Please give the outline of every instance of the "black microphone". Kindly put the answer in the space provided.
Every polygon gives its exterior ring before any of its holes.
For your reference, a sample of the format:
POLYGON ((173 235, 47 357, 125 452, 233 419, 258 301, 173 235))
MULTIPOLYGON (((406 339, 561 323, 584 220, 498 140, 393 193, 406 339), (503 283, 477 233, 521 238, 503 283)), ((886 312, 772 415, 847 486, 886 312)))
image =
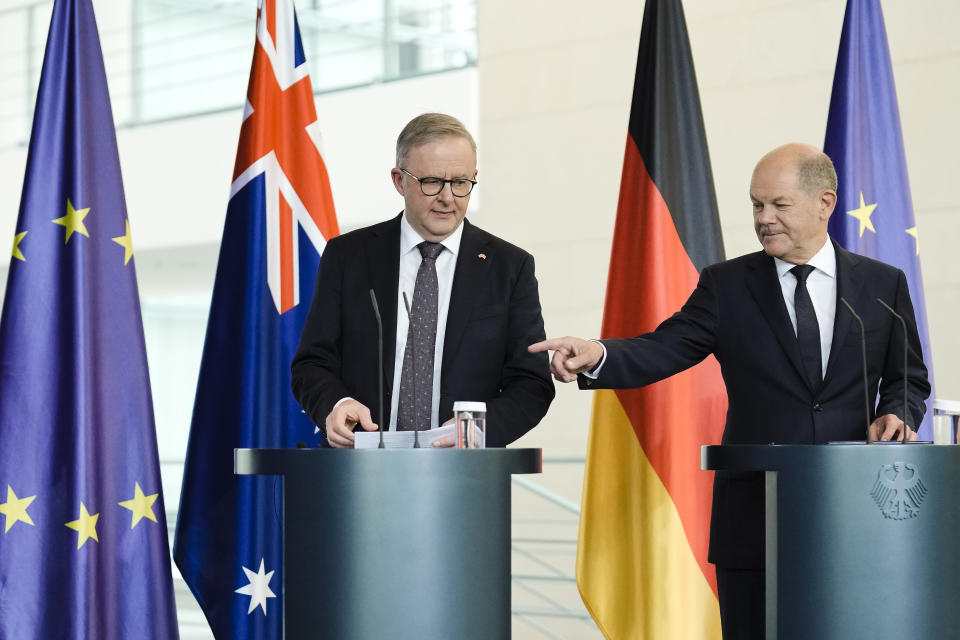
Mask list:
POLYGON ((378 448, 384 448, 383 431, 383 333, 382 322, 378 307, 377 299, 374 290, 370 288, 369 292, 373 310, 376 319, 378 331, 378 370, 379 392, 379 414, 378 418, 379 434, 379 443, 378 448))
POLYGON ((862 360, 863 385, 865 404, 866 434, 866 443, 870 445, 870 406, 868 386, 867 364, 865 342, 865 331, 864 324, 860 316, 856 313, 851 305, 842 297, 839 299, 859 325, 860 333, 862 360))
MULTIPOLYGON (((407 315, 408 321, 408 333, 410 329, 411 312, 409 302, 405 290, 402 294, 407 315)), ((418 430, 415 424, 414 427, 414 441, 413 448, 421 448, 418 437, 418 430)), ((418 371, 416 359, 417 357, 417 352, 415 348, 412 357, 414 358, 413 367, 414 372, 418 371)), ((416 393, 416 377, 415 374, 413 383, 415 386, 415 395, 416 393)))
POLYGON ((908 397, 908 381, 907 377, 908 365, 908 342, 906 322, 902 316, 898 313, 889 305, 878 297, 876 300, 900 322, 903 331, 904 351, 903 379, 904 389, 903 410, 904 414, 903 419, 904 425, 902 441, 904 444, 907 440, 907 430, 909 426, 907 419, 909 407, 907 403, 908 397))

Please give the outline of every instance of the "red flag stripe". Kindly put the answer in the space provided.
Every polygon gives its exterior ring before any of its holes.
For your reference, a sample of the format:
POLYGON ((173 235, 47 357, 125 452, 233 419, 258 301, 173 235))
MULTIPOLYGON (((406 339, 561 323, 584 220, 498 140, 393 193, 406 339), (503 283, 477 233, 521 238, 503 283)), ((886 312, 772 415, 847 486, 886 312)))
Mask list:
MULTIPOLYGON (((722 433, 722 418, 726 409, 726 398, 718 364, 712 355, 708 360, 681 374, 644 388, 618 391, 617 395, 649 460, 673 499, 692 550, 712 589, 716 592, 715 571, 707 561, 713 475, 699 468, 699 446, 709 442, 718 442, 722 433)), ((649 332, 680 307, 696 286, 698 273, 683 247, 666 204, 649 175, 634 142, 628 137, 625 154, 622 183, 609 277, 602 337, 631 336, 649 332)))

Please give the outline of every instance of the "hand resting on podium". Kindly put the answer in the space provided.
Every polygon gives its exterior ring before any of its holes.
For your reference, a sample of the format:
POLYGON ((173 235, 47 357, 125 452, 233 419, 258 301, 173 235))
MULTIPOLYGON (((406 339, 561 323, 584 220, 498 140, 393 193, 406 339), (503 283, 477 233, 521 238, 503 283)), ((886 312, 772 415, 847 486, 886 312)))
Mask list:
MULTIPOLYGON (((378 425, 373 422, 369 408, 352 398, 346 398, 335 406, 325 420, 328 444, 335 448, 352 448, 354 444, 354 429, 358 424, 364 431, 375 431, 379 429, 378 425)), ((456 441, 456 435, 440 437, 431 445, 436 448, 446 448, 455 446, 456 441)), ((451 417, 443 425, 453 424, 455 418, 451 417)))
POLYGON ((354 438, 353 429, 358 425, 366 431, 374 431, 379 429, 378 425, 372 421, 370 410, 363 404, 351 398, 346 398, 336 405, 325 420, 327 439, 331 447, 338 448, 353 448, 354 438))
MULTIPOLYGON (((438 448, 447 448, 455 446, 456 442, 456 435, 450 435, 439 438, 431 445, 438 448)), ((445 426, 454 423, 454 418, 452 417, 445 421, 442 426, 445 426)))
MULTIPOLYGON (((869 428, 870 441, 883 441, 898 440, 902 439, 902 432, 901 430, 904 426, 904 422, 894 414, 886 414, 875 419, 869 428)), ((917 433, 907 426, 907 441, 913 441, 917 440, 917 433)))

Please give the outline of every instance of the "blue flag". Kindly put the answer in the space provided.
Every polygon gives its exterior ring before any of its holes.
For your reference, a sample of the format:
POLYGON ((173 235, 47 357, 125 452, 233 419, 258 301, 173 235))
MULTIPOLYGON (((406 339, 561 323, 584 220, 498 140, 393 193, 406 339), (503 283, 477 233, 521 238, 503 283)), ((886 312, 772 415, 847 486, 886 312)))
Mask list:
MULTIPOLYGON (((925 362, 932 387, 933 375, 919 257, 920 247, 918 231, 913 212, 893 76, 880 0, 848 0, 840 42, 824 146, 824 151, 834 162, 839 177, 838 202, 829 222, 829 234, 847 249, 898 267, 905 272, 914 308, 925 362)), ((928 411, 919 431, 920 439, 932 439, 931 415, 928 411)))
POLYGON ((327 173, 317 145, 317 116, 293 5, 291 0, 261 0, 257 23, 256 42, 194 408, 174 550, 175 560, 218 638, 280 639, 282 635, 282 519, 279 479, 233 475, 234 447, 274 448, 294 446, 297 441, 315 441, 314 426, 295 401, 290 388, 290 366, 308 310, 320 257, 327 240, 339 233, 327 173))
POLYGON ((54 5, 36 107, 0 329, 0 638, 114 639, 178 637, 152 404, 133 255, 111 109, 97 29, 90 0, 57 0, 54 5))

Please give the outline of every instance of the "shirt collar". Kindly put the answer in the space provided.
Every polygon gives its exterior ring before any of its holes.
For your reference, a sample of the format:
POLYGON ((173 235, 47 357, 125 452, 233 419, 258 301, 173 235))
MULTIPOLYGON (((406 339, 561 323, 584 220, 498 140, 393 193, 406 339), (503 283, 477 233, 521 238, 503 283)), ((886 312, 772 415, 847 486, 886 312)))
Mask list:
MULTIPOLYGON (((807 263, 831 278, 836 278, 836 259, 835 250, 832 242, 829 236, 823 246, 807 263)), ((779 279, 782 278, 796 265, 785 261, 775 257, 774 259, 779 279)))
MULTIPOLYGON (((426 240, 408 223, 405 213, 401 215, 400 246, 400 255, 403 256, 416 248, 419 244, 426 240)), ((462 220, 453 233, 442 241, 441 244, 456 257, 458 253, 462 237, 464 225, 462 220)))

